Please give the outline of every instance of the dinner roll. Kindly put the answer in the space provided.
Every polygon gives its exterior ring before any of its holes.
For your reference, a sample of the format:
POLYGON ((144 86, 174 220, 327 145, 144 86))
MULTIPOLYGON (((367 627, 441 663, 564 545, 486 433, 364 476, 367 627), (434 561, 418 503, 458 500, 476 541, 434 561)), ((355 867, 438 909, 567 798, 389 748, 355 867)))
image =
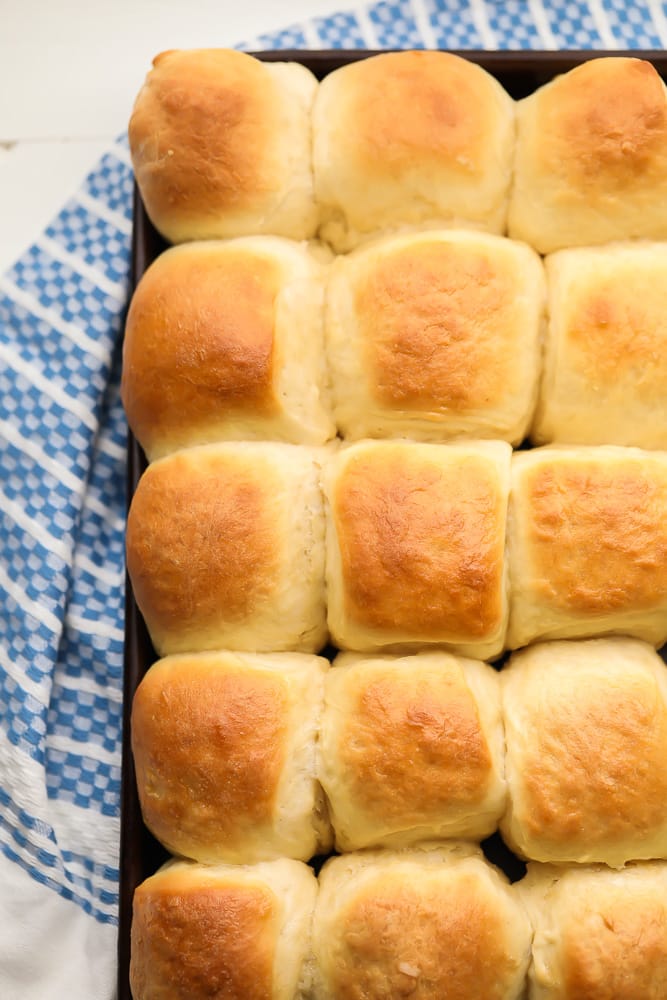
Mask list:
POLYGON ((328 502, 327 567, 328 622, 331 634, 338 648, 366 651, 384 650, 398 652, 428 644, 446 645, 455 651, 481 659, 498 654, 503 649, 507 618, 504 547, 511 447, 506 443, 495 441, 442 445, 395 441, 364 441, 341 449, 325 467, 323 479, 328 502))
POLYGON ((545 297, 545 283, 540 258, 527 246, 484 233, 451 230, 411 234, 381 239, 333 262, 327 288, 326 332, 337 425, 345 438, 406 436, 431 442, 456 437, 498 438, 518 444, 527 432, 536 399, 540 359, 540 339, 545 297))
POLYGON ((133 698, 131 735, 137 785, 144 823, 170 852, 205 862, 250 863, 284 856, 307 860, 332 843, 322 799, 315 777, 316 742, 323 704, 324 659, 297 653, 251 654, 217 652, 168 656, 151 667, 139 685, 133 698))
POLYGON ((655 239, 667 239, 667 93, 661 77, 651 63, 637 58, 609 57, 590 60, 547 83, 517 105, 518 130, 513 183, 508 222, 510 237, 526 241, 543 254, 563 248, 640 237, 655 239))
POLYGON ((529 913, 534 930, 529 1000, 663 1000, 667 995, 667 866, 660 861, 628 865, 620 872, 600 866, 566 869, 554 866, 530 864, 526 879, 517 887, 529 913))
POLYGON ((381 851, 339 856, 327 862, 322 870, 313 931, 313 947, 315 958, 315 1000, 387 1000, 408 996, 421 1000, 516 1000, 523 996, 530 951, 530 925, 505 878, 485 861, 478 849, 461 843, 395 852, 381 851))
POLYGON ((589 444, 614 444, 667 449, 667 279, 667 243, 622 243, 607 247, 565 250, 548 257, 546 263, 549 288, 549 330, 540 400, 532 436, 537 443, 559 442, 589 444))
POLYGON ((512 483, 508 529, 511 588, 511 612, 507 643, 512 649, 537 639, 581 637, 616 633, 634 635, 658 646, 667 639, 667 453, 609 446, 595 448, 555 446, 513 454, 512 483))
POLYGON ((468 224, 493 232, 504 232, 514 137, 514 102, 492 76, 472 62, 448 53, 432 51, 407 51, 381 54, 345 65, 327 76, 319 86, 313 109, 313 160, 316 196, 321 212, 320 234, 338 251, 346 251, 370 235, 415 225, 468 224))
POLYGON ((256 651, 289 650, 312 652, 319 650, 326 640, 324 581, 324 522, 318 465, 322 458, 318 450, 286 444, 255 442, 236 442, 186 449, 153 463, 142 475, 130 504, 126 532, 127 566, 133 591, 158 655, 223 648, 256 651))
POLYGON ((135 890, 131 934, 130 983, 134 1000, 209 1000, 212 996, 229 1000, 299 1000, 311 976, 309 956, 312 917, 318 884, 310 868, 298 861, 283 859, 250 866, 204 866, 191 861, 170 861, 135 890))
POLYGON ((265 63, 245 53, 224 49, 169 50, 157 56, 136 99, 129 124, 129 142, 135 177, 149 218, 170 243, 264 233, 301 239, 314 235, 318 214, 314 203, 311 161, 311 109, 318 83, 312 73, 299 63, 265 63))
POLYGON ((428 839, 459 837, 480 840, 495 831, 505 806, 504 743, 497 672, 485 664, 438 651, 403 657, 339 655, 326 679, 326 697, 320 737, 320 780, 327 795, 338 849, 344 851, 371 846, 403 847, 428 839))
POLYGON ((187 244, 169 249, 153 262, 141 279, 131 301, 125 331, 121 393, 129 424, 151 461, 180 448, 225 439, 269 439, 318 444, 335 435, 335 426, 323 401, 325 374, 322 326, 323 268, 304 245, 278 238, 262 236, 187 244))
POLYGON ((618 868, 631 859, 667 858, 667 668, 653 648, 641 641, 619 637, 573 642, 563 641, 539 644, 516 653, 501 674, 506 742, 506 775, 508 786, 508 808, 500 826, 506 841, 520 856, 544 862, 602 862, 618 868))

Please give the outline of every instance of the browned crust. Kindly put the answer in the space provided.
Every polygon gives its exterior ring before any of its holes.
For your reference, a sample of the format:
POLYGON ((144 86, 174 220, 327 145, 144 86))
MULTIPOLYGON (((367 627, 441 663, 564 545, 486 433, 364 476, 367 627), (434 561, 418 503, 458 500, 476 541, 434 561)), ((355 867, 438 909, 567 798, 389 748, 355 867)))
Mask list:
POLYGON ((347 91, 343 95, 347 119, 354 122, 355 145, 349 151, 362 172, 397 175, 414 168, 415 157, 419 157, 420 167, 427 170, 446 163, 448 168, 472 180, 482 175, 489 129, 493 123, 494 109, 489 109, 489 93, 496 85, 484 71, 460 57, 440 52, 411 51, 383 54, 344 68, 347 91))
POLYGON ((446 469, 442 463, 415 456, 407 457, 405 448, 351 456, 339 477, 334 490, 334 520, 340 547, 345 602, 348 614, 357 624, 392 634, 416 634, 433 641, 444 634, 479 639, 496 632, 503 618, 504 503, 495 466, 483 458, 472 455, 446 469))
POLYGON ((281 551, 276 539, 275 506, 271 499, 272 483, 265 463, 244 455, 232 456, 208 448, 182 452, 149 467, 138 484, 129 510, 126 540, 128 570, 138 604, 151 631, 167 632, 176 628, 187 634, 245 620, 266 602, 275 587, 281 551))
POLYGON ((614 461, 607 464, 593 456, 590 460, 556 458, 522 470, 520 487, 525 505, 519 532, 525 536, 534 591, 539 602, 564 611, 587 614, 650 609, 664 602, 667 590, 667 476, 654 464, 642 464, 641 460, 614 461))
POLYGON ((224 212, 255 209, 267 195, 273 194, 277 179, 271 176, 271 149, 278 135, 279 119, 275 89, 265 65, 246 54, 223 49, 165 51, 157 56, 135 103, 129 126, 129 140, 136 177, 150 217, 160 229, 164 219, 170 226, 192 220, 214 219, 224 212))
POLYGON ((205 246, 169 252, 156 260, 141 280, 131 301, 125 332, 121 394, 129 424, 142 445, 149 450, 163 438, 187 439, 188 430, 196 431, 220 423, 223 418, 247 413, 268 417, 278 408, 273 387, 274 306, 281 273, 277 263, 247 250, 213 249, 205 246))
POLYGON ((172 997, 199 999, 222 996, 227 1000, 273 1000, 272 980, 277 919, 277 904, 273 893, 264 887, 220 882, 216 884, 188 884, 184 879, 173 885, 167 879, 154 886, 149 880, 136 890, 134 898, 131 950, 130 980, 135 1000, 167 1000, 172 997))
POLYGON ((661 405, 667 391, 667 374, 663 360, 667 344, 667 323, 664 285, 667 272, 667 259, 660 253, 650 258, 648 249, 633 256, 632 249, 625 253, 583 251, 572 258, 554 256, 554 274, 558 282, 559 268, 564 266, 566 278, 558 298, 554 297, 551 306, 555 333, 562 330, 562 363, 556 368, 582 377, 594 402, 597 395, 603 404, 606 395, 627 387, 631 393, 630 404, 640 398, 646 404, 661 405), (578 280, 576 268, 589 263, 598 269, 594 274, 588 270, 578 280))
POLYGON ((148 672, 134 695, 132 714, 132 745, 138 789, 144 821, 157 837, 177 853, 189 853, 188 848, 215 852, 223 846, 241 846, 247 831, 272 822, 278 786, 285 763, 288 699, 285 682, 279 674, 251 672, 242 667, 216 667, 195 657, 187 657, 168 669, 164 661, 148 672))
POLYGON ((382 406, 447 413, 465 412, 482 406, 490 408, 503 393, 505 380, 510 376, 511 355, 502 346, 509 326, 515 319, 512 307, 517 291, 517 272, 482 249, 439 243, 429 243, 400 249, 382 257, 356 289, 356 306, 360 336, 366 347, 372 392, 382 406))
POLYGON ((525 724, 533 735, 522 753, 519 782, 523 787, 520 819, 531 839, 560 848, 570 843, 578 850, 595 850, 595 845, 619 843, 631 837, 633 842, 652 835, 664 825, 667 796, 667 772, 664 765, 667 742, 667 707, 653 678, 629 675, 621 684, 616 673, 601 691, 574 673, 551 684, 546 681, 542 696, 534 712, 528 712, 525 724))
POLYGON ((492 761, 487 741, 482 731, 477 707, 459 667, 443 670, 442 675, 425 677, 408 671, 382 676, 372 675, 359 688, 343 722, 338 741, 343 772, 350 775, 351 793, 367 812, 391 821, 416 824, 434 816, 441 816, 448 807, 480 803, 484 797, 492 771, 492 761))
POLYGON ((543 169, 554 170, 578 187, 597 197, 612 190, 617 194, 662 178, 667 154, 667 104, 662 80, 651 63, 639 59, 615 57, 590 61, 559 78, 537 95, 542 125, 538 161, 543 169))
POLYGON ((421 885, 411 884, 407 877, 378 878, 344 908, 337 921, 341 929, 335 967, 332 971, 332 996, 339 1000, 366 1000, 370 997, 416 997, 420 1000, 468 1000, 472 997, 483 997, 487 1000, 505 1000, 509 983, 516 974, 516 961, 506 952, 506 931, 503 919, 478 877, 462 873, 454 879, 433 880, 421 885))
POLYGON ((561 948, 563 959, 563 992, 559 995, 570 1000, 619 1000, 662 1000, 667 994, 667 912, 664 902, 658 899, 636 901, 631 893, 621 891, 607 893, 603 906, 593 899, 587 911, 574 913, 572 923, 564 927, 561 948))

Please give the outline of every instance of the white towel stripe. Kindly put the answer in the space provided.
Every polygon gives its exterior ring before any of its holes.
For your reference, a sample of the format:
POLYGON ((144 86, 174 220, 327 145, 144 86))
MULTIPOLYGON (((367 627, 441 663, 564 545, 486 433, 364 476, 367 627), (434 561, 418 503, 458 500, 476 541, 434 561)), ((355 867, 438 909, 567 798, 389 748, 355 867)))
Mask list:
MULTIPOLYGON (((113 902, 105 902, 100 898, 100 890, 117 893, 119 884, 101 873, 92 874, 81 861, 74 858, 68 859, 66 867, 60 856, 58 845, 37 826, 25 827, 11 813, 5 817, 10 826, 19 828, 34 850, 42 850, 54 857, 57 862, 53 865, 45 865, 38 862, 30 848, 18 843, 12 836, 10 830, 0 829, 0 839, 15 852, 29 869, 35 869, 38 865, 45 875, 59 886, 87 900, 94 905, 96 909, 111 916, 116 914, 116 907, 113 902), (75 875, 90 882, 94 891, 67 878, 64 871, 65 867, 75 875)), ((93 834, 98 833, 97 825, 87 827, 93 834)), ((12 789, 12 797, 15 801, 15 789, 12 789)), ((28 807, 25 812, 32 814, 28 807)), ((84 854, 80 850, 76 854, 84 854)), ((12 765, 14 760, 10 757, 12 765)))
POLYGON ((48 703, 52 684, 50 675, 45 674, 41 681, 36 681, 27 674, 24 665, 11 658, 4 646, 0 645, 0 664, 10 678, 28 695, 44 706, 48 703))
POLYGON ((309 19, 300 26, 302 29, 307 48, 310 49, 317 50, 322 48, 322 42, 316 27, 314 21, 309 19))
POLYGON ((96 443, 98 451, 115 460, 123 460, 126 458, 127 452, 125 447, 118 444, 109 437, 100 437, 96 443))
POLYGON ((369 49, 376 49, 380 48, 377 36, 371 20, 366 6, 360 6, 355 9, 355 13, 358 21, 364 42, 365 47, 369 49))
MULTIPOLYGON (((59 856, 59 846, 47 832, 52 829, 58 842, 61 828, 67 831, 67 842, 63 845, 63 849, 99 864, 113 868, 112 858, 118 841, 119 821, 117 817, 98 816, 94 822, 89 822, 90 813, 63 799, 46 799, 42 765, 30 757, 16 752, 16 748, 3 736, 0 740, 0 774, 14 774, 17 780, 12 783, 11 797, 15 810, 21 810, 37 821, 33 826, 24 825, 12 810, 8 810, 8 819, 13 826, 20 826, 32 844, 54 856, 59 856), (101 846, 110 860, 99 860, 101 846)), ((68 869, 77 870, 96 886, 117 892, 117 882, 100 873, 93 876, 81 861, 71 858, 66 864, 68 869)), ((54 878, 62 871, 59 865, 44 869, 54 878)), ((58 877, 58 881, 63 886, 72 884, 58 877)))
MULTIPOLYGON (((67 894, 73 894, 77 900, 84 900, 93 907, 97 913, 102 913, 107 917, 117 917, 117 905, 92 896, 88 888, 71 882, 66 876, 61 866, 51 867, 40 864, 30 850, 18 844, 7 830, 0 829, 0 841, 7 844, 11 851, 20 858, 29 875, 38 868, 48 881, 46 886, 54 885, 67 894)), ((31 962, 31 969, 36 969, 36 961, 33 955, 31 962)), ((38 965, 41 971, 43 958, 38 965)), ((25 936, 20 945, 25 944, 25 936)), ((75 981, 78 985, 78 972, 75 981)), ((81 955, 80 951, 72 954, 81 955)))
POLYGON ((68 611, 66 617, 67 623, 83 635, 94 635, 116 640, 122 642, 124 638, 124 633, 122 629, 114 625, 97 620, 92 620, 68 611))
POLYGON ((102 362, 108 364, 110 359, 110 349, 91 338, 73 323, 65 320, 54 308, 42 306, 35 297, 12 282, 5 276, 0 279, 0 287, 20 305, 24 307, 32 316, 42 320, 66 337, 80 348, 102 362))
POLYGON ((72 554, 72 546, 66 541, 55 537, 41 524, 35 519, 29 517, 21 504, 0 493, 2 510, 15 524, 19 528, 45 548, 49 552, 61 559, 66 566, 71 562, 72 554))
POLYGON ((605 12, 601 0, 589 0, 589 8, 594 20, 604 48, 612 50, 618 49, 619 45, 612 32, 605 12))
POLYGON ((487 12, 485 7, 484 0, 471 0, 471 11, 473 20, 482 40, 482 48, 486 50, 496 50, 498 47, 497 40, 488 20, 487 12))
POLYGON ((123 531, 125 526, 125 521, 123 516, 117 514, 89 492, 86 497, 86 506, 89 511, 96 514, 106 523, 110 525, 113 530, 119 531, 123 531))
POLYGON ((44 820, 48 812, 48 803, 43 764, 28 754, 17 751, 5 732, 0 729, 0 775, 12 777, 11 785, 5 783, 3 778, 2 785, 7 791, 17 809, 23 810, 34 818, 41 818, 43 822, 35 827, 46 837, 40 828, 48 824, 44 820))
POLYGON ((108 701, 112 701, 118 705, 122 704, 123 698, 122 687, 114 687, 110 684, 99 684, 90 676, 84 674, 78 677, 71 677, 67 675, 59 675, 58 682, 63 689, 88 694, 94 697, 102 698, 108 701))
MULTIPOLYGON (((49 803, 49 815, 57 837, 60 829, 67 830, 68 841, 65 849, 96 861, 102 853, 109 856, 108 860, 98 862, 113 868, 117 865, 109 861, 117 851, 120 823, 118 817, 98 816, 95 822, 90 823, 90 812, 65 799, 51 799, 49 803), (101 851, 101 843, 106 849, 101 851)), ((118 891, 118 882, 109 881, 106 877, 99 875, 93 879, 108 884, 113 890, 118 891)))
MULTIPOLYGON (((67 488, 78 495, 83 491, 83 482, 63 464, 47 455, 42 448, 33 441, 25 437, 8 421, 0 419, 0 436, 23 452, 67 488)), ((101 504, 102 509, 107 511, 101 504)))
POLYGON ((47 742, 51 748, 64 753, 91 759, 99 763, 114 767, 120 767, 120 751, 109 752, 103 747, 91 741, 83 743, 62 735, 54 733, 49 736, 47 742))
POLYGON ((549 22, 542 0, 529 0, 529 4, 533 19, 539 35, 542 47, 546 50, 553 51, 557 50, 558 46, 550 26, 549 22))
POLYGON ((424 6, 423 0, 412 0, 412 6, 415 22, 419 35, 427 49, 438 49, 438 44, 435 33, 432 28, 428 14, 424 6))
POLYGON ((22 375, 37 389, 65 410, 75 415, 79 421, 93 431, 97 430, 98 422, 88 406, 84 405, 76 398, 71 396, 49 378, 39 372, 35 365, 25 360, 7 344, 0 343, 0 355, 14 371, 22 375))
POLYGON ((661 0, 646 0, 652 17, 653 23, 663 48, 667 48, 667 20, 661 0))
POLYGON ((117 302, 124 303, 127 295, 126 289, 123 283, 115 282, 109 279, 106 275, 77 256, 68 251, 55 240, 43 234, 37 244, 47 251, 51 256, 68 265, 71 270, 88 280, 117 302))
POLYGON ((128 147, 125 146, 120 143, 114 143, 107 152, 107 155, 111 155, 116 157, 121 162, 132 168, 132 164, 131 155, 128 147))
POLYGON ((111 571, 95 563, 84 554, 78 551, 75 551, 74 565, 78 568, 100 580, 112 587, 117 587, 122 585, 124 580, 124 567, 119 567, 117 570, 111 571))
POLYGON ((56 614, 38 602, 28 597, 23 587, 11 579, 0 563, 0 587, 27 613, 47 628, 55 635, 59 635, 62 630, 62 624, 56 614))
POLYGON ((132 231, 132 222, 126 217, 119 212, 111 208, 103 202, 82 190, 76 193, 75 199, 81 206, 116 227, 119 231, 125 235, 131 235, 132 231))

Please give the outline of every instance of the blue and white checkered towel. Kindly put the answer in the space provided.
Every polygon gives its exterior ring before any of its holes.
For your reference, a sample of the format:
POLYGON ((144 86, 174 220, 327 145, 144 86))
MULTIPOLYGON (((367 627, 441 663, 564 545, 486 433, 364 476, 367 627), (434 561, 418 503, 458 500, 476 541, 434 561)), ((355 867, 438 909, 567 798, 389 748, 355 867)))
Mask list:
MULTIPOLYGON (((122 138, 101 161, 80 190, 39 240, 0 281, 0 485, 2 490, 0 548, 0 887, 0 999, 5 1000, 106 1000, 114 996, 117 912, 123 623, 125 468, 125 423, 119 400, 120 349, 130 252, 132 178, 126 141, 122 138)), ((320 18, 244 42, 243 49, 440 47, 454 49, 613 49, 664 48, 667 44, 667 16, 661 0, 504 0, 396 0, 320 18)))

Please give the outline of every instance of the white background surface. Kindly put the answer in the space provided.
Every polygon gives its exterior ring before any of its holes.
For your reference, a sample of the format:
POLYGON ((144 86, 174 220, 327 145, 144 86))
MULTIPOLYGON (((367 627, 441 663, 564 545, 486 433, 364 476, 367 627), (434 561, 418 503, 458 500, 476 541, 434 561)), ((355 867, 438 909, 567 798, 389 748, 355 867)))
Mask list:
POLYGON ((341 0, 97 0, 0 0, 0 272, 4 271, 40 233, 75 190, 109 144, 125 129, 132 103, 155 54, 168 48, 226 46, 252 41, 257 35, 354 6, 341 0))

